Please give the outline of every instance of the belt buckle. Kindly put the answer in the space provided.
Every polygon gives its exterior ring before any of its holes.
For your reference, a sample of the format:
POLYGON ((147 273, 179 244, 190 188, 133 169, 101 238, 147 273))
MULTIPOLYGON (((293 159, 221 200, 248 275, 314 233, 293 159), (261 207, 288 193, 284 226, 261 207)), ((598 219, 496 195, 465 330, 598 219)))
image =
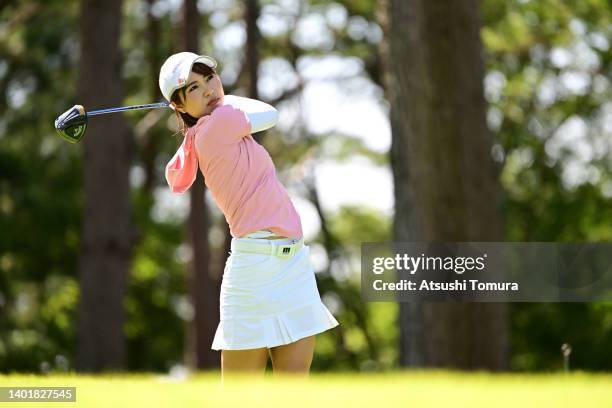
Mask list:
POLYGON ((277 256, 281 258, 288 258, 292 256, 295 251, 293 250, 295 249, 294 244, 289 244, 291 245, 279 245, 277 248, 277 256))

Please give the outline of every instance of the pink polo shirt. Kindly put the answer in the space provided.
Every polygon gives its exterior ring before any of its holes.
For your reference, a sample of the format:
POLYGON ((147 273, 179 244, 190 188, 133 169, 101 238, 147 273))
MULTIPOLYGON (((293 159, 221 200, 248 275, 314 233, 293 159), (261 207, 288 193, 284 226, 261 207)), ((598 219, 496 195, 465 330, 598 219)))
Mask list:
POLYGON ((277 178, 275 167, 267 151, 253 139, 251 124, 247 115, 242 111, 228 104, 216 108, 212 114, 201 117, 195 126, 190 128, 181 147, 166 168, 166 177, 173 191, 178 192, 185 192, 193 182, 198 165, 213 198, 224 215, 230 227, 230 232, 233 237, 240 237, 252 232, 265 229, 272 231, 277 235, 293 238, 303 237, 300 218, 287 192, 277 178))

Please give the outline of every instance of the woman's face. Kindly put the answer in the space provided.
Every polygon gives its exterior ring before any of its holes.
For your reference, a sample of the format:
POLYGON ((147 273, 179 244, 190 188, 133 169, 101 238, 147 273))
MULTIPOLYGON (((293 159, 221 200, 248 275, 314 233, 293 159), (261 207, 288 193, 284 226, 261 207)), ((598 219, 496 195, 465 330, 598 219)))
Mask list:
POLYGON ((180 112, 185 112, 195 118, 199 118, 203 116, 211 114, 216 107, 221 103, 220 99, 224 96, 224 92, 220 77, 216 74, 212 74, 205 76, 192 71, 187 80, 187 84, 184 88, 184 97, 181 91, 179 94, 183 105, 176 108, 180 112))

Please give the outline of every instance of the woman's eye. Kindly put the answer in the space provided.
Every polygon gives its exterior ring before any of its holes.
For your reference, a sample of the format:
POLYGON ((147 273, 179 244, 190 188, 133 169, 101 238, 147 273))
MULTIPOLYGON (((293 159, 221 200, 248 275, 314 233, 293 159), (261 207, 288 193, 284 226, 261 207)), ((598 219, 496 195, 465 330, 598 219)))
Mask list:
POLYGON ((190 90, 191 91, 197 88, 197 85, 195 85, 191 87, 190 90))
POLYGON ((211 75, 208 76, 207 80, 209 80, 213 78, 215 76, 211 74, 211 75))

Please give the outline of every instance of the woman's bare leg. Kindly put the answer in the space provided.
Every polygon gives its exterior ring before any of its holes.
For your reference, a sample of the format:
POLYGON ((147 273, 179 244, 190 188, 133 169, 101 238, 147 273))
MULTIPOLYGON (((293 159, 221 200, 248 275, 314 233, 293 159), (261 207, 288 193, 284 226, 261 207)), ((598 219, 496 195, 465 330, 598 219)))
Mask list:
POLYGON ((309 374, 310 368, 312 362, 315 345, 315 334, 292 343, 270 348, 270 352, 272 360, 273 372, 276 375, 284 373, 299 374, 309 374))
POLYGON ((234 373, 245 373, 263 375, 267 364, 268 352, 268 348, 262 348, 243 350, 222 350, 221 355, 221 366, 222 382, 228 376, 234 373))

